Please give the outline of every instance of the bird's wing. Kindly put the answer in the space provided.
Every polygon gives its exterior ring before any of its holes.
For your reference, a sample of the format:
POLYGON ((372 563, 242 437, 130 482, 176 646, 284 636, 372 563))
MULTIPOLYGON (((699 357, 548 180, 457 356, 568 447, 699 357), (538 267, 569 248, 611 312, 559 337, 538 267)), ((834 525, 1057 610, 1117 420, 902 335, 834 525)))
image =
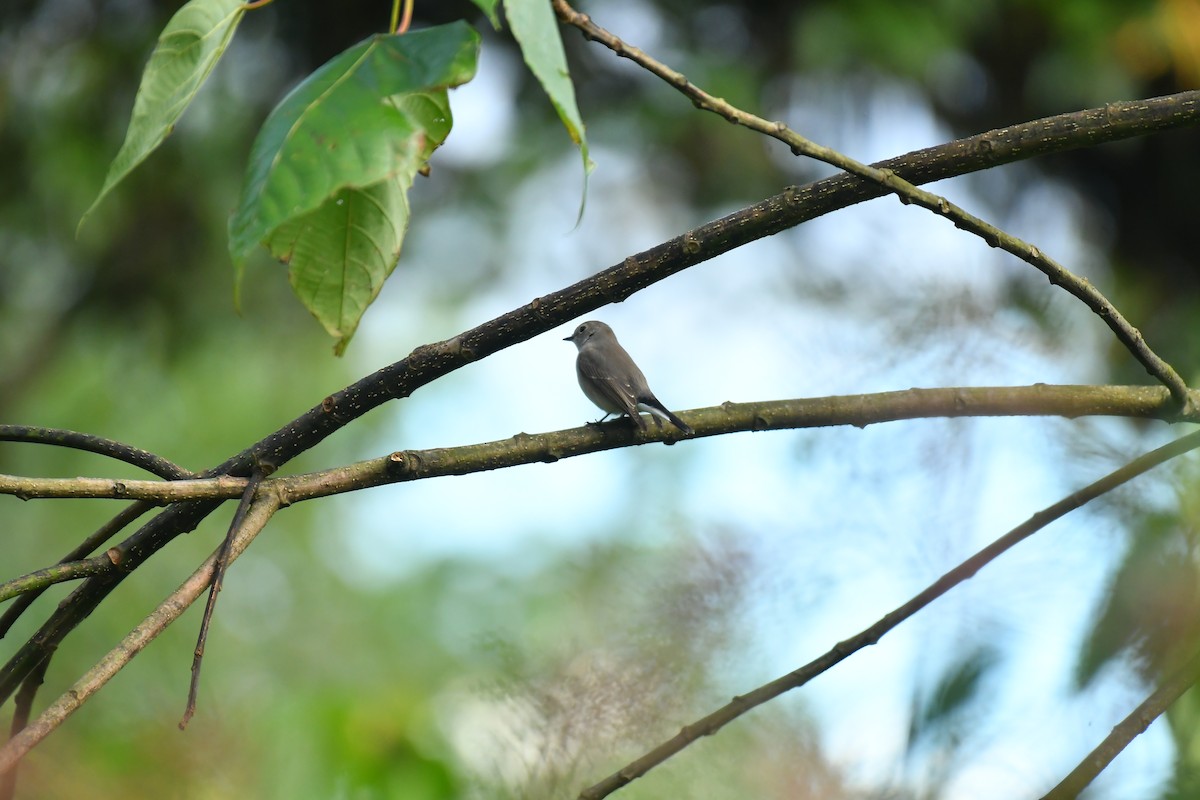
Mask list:
POLYGON ((611 403, 614 407, 636 419, 638 415, 637 408, 637 400, 632 387, 612 377, 610 373, 602 369, 598 356, 585 349, 580 351, 577 361, 577 368, 581 376, 585 377, 596 391, 611 403))

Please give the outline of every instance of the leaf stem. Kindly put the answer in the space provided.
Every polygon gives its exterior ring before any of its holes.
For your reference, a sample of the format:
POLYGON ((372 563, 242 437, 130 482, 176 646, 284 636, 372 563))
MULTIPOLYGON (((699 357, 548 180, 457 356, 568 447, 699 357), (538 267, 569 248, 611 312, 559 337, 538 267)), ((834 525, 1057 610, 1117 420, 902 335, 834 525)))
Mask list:
POLYGON ((397 35, 405 33, 408 29, 411 23, 414 1, 412 0, 394 0, 390 26, 390 30, 397 35), (400 9, 401 3, 403 3, 403 12, 401 16, 400 9))

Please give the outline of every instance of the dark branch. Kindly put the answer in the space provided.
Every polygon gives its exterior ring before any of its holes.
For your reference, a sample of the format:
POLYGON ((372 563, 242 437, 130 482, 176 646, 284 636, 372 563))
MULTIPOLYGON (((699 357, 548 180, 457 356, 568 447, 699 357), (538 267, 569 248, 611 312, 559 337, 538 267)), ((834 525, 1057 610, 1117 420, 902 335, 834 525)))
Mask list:
POLYGON ((180 730, 184 730, 195 712, 197 702, 201 669, 209 629, 219 594, 223 586, 223 579, 229 564, 232 545, 246 518, 261 483, 269 471, 260 468, 253 472, 243 492, 237 509, 215 558, 208 599, 204 611, 195 649, 189 689, 185 711, 179 725, 180 730))
POLYGON ((172 480, 193 477, 193 473, 153 453, 107 438, 61 429, 14 425, 0 425, 0 441, 35 443, 58 446, 86 451, 106 456, 135 466, 167 480, 172 480))

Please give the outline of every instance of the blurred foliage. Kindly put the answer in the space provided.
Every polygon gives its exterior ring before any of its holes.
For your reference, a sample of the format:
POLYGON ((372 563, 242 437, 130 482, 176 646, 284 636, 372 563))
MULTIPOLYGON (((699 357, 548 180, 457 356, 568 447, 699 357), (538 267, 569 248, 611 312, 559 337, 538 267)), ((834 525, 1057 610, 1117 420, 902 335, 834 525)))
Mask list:
POLYGON ((977 718, 978 710, 974 705, 979 702, 983 687, 983 678, 1001 661, 994 647, 985 645, 969 649, 956 655, 956 661, 939 675, 935 686, 924 696, 914 697, 909 730, 909 751, 931 746, 952 751, 957 748, 957 741, 963 738, 965 729, 977 718))
POLYGON ((1094 679, 1101 668, 1120 655, 1133 654, 1139 669, 1148 680, 1158 680, 1190 657, 1200 645, 1200 585, 1194 529, 1180 530, 1178 518, 1173 515, 1147 514, 1120 568, 1114 576, 1105 602, 1079 663, 1079 678, 1082 685, 1094 679))
MULTIPOLYGON (((727 541, 556 554, 522 574, 465 559, 426 566, 379 589, 343 579, 327 539, 339 531, 335 513, 306 505, 289 510, 231 572, 208 653, 200 713, 186 736, 176 735, 198 615, 192 611, 31 757, 20 778, 30 797, 356 797, 563 796, 646 746, 643 720, 682 722, 719 699, 715 671, 723 654, 745 646, 732 622, 745 589, 746 557, 727 541), (544 746, 513 745, 516 729, 541 731, 544 746)), ((278 3, 248 16, 227 59, 167 143, 101 206, 77 241, 73 233, 120 145, 144 60, 177 4, 128 0, 15 0, 0 11, 0 420, 74 428, 130 441, 198 470, 217 462, 359 376, 329 357, 323 334, 291 297, 283 269, 270 264, 247 282, 243 317, 234 316, 225 229, 256 128, 283 92, 334 54, 387 24, 387 3, 278 3)), ((1200 84, 1198 0, 948 0, 919 4, 866 0, 727 4, 662 0, 588 8, 605 25, 607 15, 648 24, 615 32, 665 58, 715 94, 765 114, 789 110, 793 81, 901 81, 918 89, 961 135, 1113 100, 1164 93, 1200 84)), ((1111 249, 1121 307, 1168 360, 1195 372, 1200 346, 1191 323, 1200 313, 1194 235, 1197 134, 1185 131, 1043 159, 1036 166, 1067 179, 1106 220, 1097 245, 1111 249)), ((698 115, 670 89, 568 32, 565 39, 585 122, 597 131, 619 130, 654 182, 668 174, 698 217, 776 192, 796 177, 781 172, 771 150, 718 118, 698 115)), ((851 783, 827 763, 805 722, 773 707, 697 751, 630 788, 633 797, 694 796, 830 797, 852 795, 851 783)), ((1154 667, 1195 631, 1193 523, 1150 516, 1118 575, 1080 668, 1084 680, 1120 654, 1137 653, 1154 667)), ((523 177, 569 144, 529 75, 518 73, 522 134, 483 168, 437 165, 425 193, 431 204, 453 205, 497 227, 523 177)), ((212 549, 227 514, 158 555, 168 566, 139 572, 59 651, 49 680, 54 687, 92 663, 212 549)), ((107 517, 108 503, 27 504, 1 497, 8 532, 3 555, 6 576, 42 566, 107 517)), ((944 741, 985 687, 991 653, 969 652, 912 711, 912 742, 944 741)), ((69 476, 100 469, 91 457, 20 445, 0 447, 0 471, 69 476)), ((508 277, 498 255, 483 251, 470 274, 444 276, 430 305, 439 310, 508 277)), ((1181 749, 1177 797, 1197 786, 1196 700, 1190 696, 1171 715, 1181 749)), ((374 435, 369 420, 294 466, 328 466, 374 435)), ((417 4, 420 23, 483 18, 465 1, 417 4)), ((1113 345, 1115 380, 1143 379, 1113 345)), ((36 613, 9 635, 16 642, 31 632, 36 613)), ((492 35, 484 45, 513 54, 508 40, 492 35)), ((65 594, 59 590, 34 607, 43 613, 65 594)))

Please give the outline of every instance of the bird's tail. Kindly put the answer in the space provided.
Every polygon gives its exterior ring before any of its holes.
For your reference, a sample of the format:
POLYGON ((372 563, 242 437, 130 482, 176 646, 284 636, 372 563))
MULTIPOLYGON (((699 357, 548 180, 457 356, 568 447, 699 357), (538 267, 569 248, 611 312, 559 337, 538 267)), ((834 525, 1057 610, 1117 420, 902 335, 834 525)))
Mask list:
POLYGON ((668 421, 685 434, 690 435, 694 433, 694 430, 677 416, 664 406, 654 397, 639 399, 638 407, 659 418, 668 421))

